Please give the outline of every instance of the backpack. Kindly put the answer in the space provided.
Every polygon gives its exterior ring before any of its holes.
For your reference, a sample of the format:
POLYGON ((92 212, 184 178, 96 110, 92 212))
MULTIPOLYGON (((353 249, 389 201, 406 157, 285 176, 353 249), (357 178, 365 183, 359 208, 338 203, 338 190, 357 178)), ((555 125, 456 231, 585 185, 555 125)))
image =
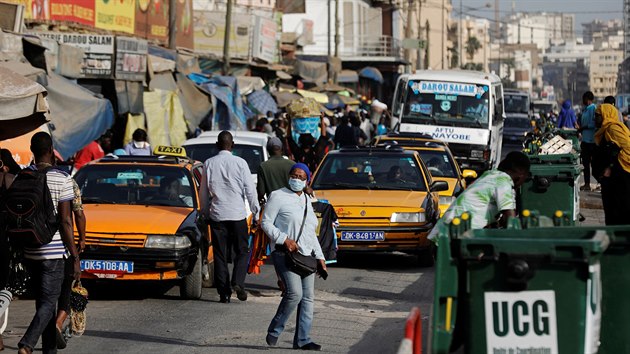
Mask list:
POLYGON ((47 173, 51 167, 40 170, 25 169, 16 176, 11 186, 6 192, 3 209, 5 215, 6 233, 13 245, 20 247, 30 247, 35 248, 50 243, 60 225, 60 218, 56 212, 52 197, 47 182, 47 173))

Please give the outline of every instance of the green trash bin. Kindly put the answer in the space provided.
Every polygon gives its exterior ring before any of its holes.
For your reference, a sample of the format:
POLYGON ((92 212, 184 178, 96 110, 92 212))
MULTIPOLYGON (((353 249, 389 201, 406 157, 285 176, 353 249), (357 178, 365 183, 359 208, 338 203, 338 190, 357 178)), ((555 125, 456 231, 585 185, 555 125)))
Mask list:
POLYGON ((569 218, 575 225, 579 219, 580 208, 579 193, 579 177, 582 171, 582 166, 578 164, 534 163, 530 167, 531 178, 521 186, 520 193, 520 209, 538 210, 541 215, 552 215, 559 210, 567 213, 569 218))
POLYGON ((543 228, 523 230, 470 230, 458 238, 451 238, 445 233, 440 234, 434 303, 432 314, 429 353, 445 353, 463 346, 465 353, 550 353, 596 353, 599 342, 601 310, 601 292, 600 259, 609 242, 607 234, 600 230, 586 230, 574 227, 561 228, 543 228))

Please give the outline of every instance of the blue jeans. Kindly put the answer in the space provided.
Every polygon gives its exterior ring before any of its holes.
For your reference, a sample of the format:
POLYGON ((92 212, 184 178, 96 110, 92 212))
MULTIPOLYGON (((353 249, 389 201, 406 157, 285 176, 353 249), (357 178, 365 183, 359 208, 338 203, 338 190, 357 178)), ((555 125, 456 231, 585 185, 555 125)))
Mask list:
POLYGON ((280 303, 276 313, 271 322, 268 328, 268 334, 278 338, 283 331, 290 315, 297 309, 296 329, 292 345, 300 347, 312 342, 310 336, 310 332, 312 325, 314 306, 314 283, 315 275, 313 274, 303 278, 287 269, 284 253, 275 251, 272 256, 276 272, 280 276, 286 287, 286 292, 280 303))
POLYGON ((57 353, 56 332, 56 326, 57 304, 61 291, 64 275, 65 262, 62 258, 61 259, 45 260, 38 261, 26 260, 26 265, 31 274, 33 286, 35 290, 36 302, 36 312, 26 332, 18 344, 19 347, 25 347, 34 348, 40 336, 42 337, 42 345, 43 353, 48 353, 52 354, 57 353))

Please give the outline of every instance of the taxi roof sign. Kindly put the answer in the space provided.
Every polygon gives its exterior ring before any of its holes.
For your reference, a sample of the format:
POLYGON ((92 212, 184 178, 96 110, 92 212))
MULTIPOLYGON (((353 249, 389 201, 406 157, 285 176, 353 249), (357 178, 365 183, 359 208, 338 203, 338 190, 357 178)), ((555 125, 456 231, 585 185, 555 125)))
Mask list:
POLYGON ((167 146, 163 146, 159 145, 161 146, 156 146, 153 153, 158 156, 169 156, 185 158, 186 157, 186 153, 185 148, 181 147, 167 146))

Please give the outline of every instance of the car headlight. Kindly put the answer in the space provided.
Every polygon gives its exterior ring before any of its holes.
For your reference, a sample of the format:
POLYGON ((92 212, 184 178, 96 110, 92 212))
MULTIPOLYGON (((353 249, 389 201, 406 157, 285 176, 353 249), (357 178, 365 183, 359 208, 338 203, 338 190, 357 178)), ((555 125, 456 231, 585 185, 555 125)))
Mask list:
POLYGON ((190 240, 187 236, 173 235, 148 235, 145 245, 145 248, 170 249, 182 249, 190 247, 192 244, 190 240))
POLYGON ((480 159, 484 157, 484 151, 482 150, 471 150, 471 155, 470 153, 471 158, 476 158, 480 159))
POLYGON ((424 222, 426 221, 426 217, 424 212, 419 212, 415 213, 392 213, 390 220, 390 222, 395 223, 419 223, 424 222))
POLYGON ((448 205, 452 204, 455 200, 456 198, 452 196, 440 196, 439 199, 439 204, 442 205, 448 205))

